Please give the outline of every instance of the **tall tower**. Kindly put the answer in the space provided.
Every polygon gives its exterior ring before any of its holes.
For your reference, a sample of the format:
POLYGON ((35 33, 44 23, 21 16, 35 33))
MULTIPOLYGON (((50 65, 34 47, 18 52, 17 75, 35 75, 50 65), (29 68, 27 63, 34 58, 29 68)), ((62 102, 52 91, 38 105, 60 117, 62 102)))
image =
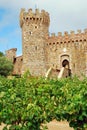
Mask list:
POLYGON ((44 76, 46 71, 46 62, 45 58, 46 59, 45 55, 46 37, 48 34, 49 25, 50 21, 49 14, 43 10, 40 13, 38 9, 36 9, 34 13, 31 8, 30 10, 29 8, 28 12, 25 12, 24 8, 23 10, 22 8, 20 15, 20 25, 22 29, 22 45, 23 49, 22 47, 23 57, 23 62, 22 73, 23 73, 27 70, 29 70, 31 74, 32 75, 37 76, 39 75, 44 76))

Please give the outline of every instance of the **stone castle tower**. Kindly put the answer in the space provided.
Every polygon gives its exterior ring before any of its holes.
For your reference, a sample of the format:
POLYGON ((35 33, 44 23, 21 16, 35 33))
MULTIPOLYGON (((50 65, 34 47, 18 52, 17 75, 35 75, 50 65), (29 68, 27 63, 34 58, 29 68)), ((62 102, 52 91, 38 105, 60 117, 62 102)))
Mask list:
POLYGON ((45 50, 46 42, 46 35, 48 35, 49 23, 49 14, 43 10, 40 13, 38 9, 36 9, 34 13, 32 10, 33 9, 29 9, 27 13, 22 9, 21 13, 20 14, 20 25, 22 29, 22 38, 23 42, 22 40, 23 50, 23 60, 22 73, 27 70, 29 69, 31 74, 37 76, 39 75, 37 74, 44 76, 44 72, 46 72, 46 58, 45 60, 46 54, 45 50))
POLYGON ((29 9, 27 13, 24 9, 22 9, 20 15, 20 25, 22 29, 22 51, 23 55, 19 57, 14 56, 15 55, 14 50, 15 49, 11 49, 7 51, 7 57, 11 57, 9 58, 11 59, 13 55, 14 71, 14 74, 21 74, 28 70, 30 71, 31 75, 36 76, 45 76, 47 77, 48 75, 52 77, 66 77, 71 75, 75 75, 81 76, 81 74, 86 75, 87 77, 87 30, 86 28, 83 32, 80 30, 78 30, 76 34, 74 33, 76 32, 72 31, 68 34, 68 32, 64 32, 63 36, 61 32, 59 32, 57 36, 53 33, 50 36, 49 33, 49 29, 50 19, 49 15, 46 11, 42 10, 41 13, 37 8, 33 13, 32 9, 29 9))

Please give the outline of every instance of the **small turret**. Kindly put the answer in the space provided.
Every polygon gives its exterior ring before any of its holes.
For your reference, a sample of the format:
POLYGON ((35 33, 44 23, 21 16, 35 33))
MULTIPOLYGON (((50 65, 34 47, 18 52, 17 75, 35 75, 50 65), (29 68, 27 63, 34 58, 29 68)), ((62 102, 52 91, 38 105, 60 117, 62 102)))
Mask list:
POLYGON ((9 50, 6 50, 6 57, 13 62, 15 57, 16 57, 16 54, 17 48, 13 48, 9 50))

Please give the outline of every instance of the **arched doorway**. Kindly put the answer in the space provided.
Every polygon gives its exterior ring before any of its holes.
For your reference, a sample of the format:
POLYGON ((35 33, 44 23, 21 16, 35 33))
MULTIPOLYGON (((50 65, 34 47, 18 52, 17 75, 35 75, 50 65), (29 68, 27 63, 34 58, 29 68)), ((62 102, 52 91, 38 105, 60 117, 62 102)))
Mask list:
POLYGON ((64 67, 68 69, 69 69, 69 61, 65 59, 64 61, 63 59, 62 66, 64 67))
POLYGON ((71 76, 71 72, 69 64, 69 61, 66 59, 64 59, 62 63, 62 67, 66 68, 65 69, 65 75, 64 73, 65 77, 71 76))

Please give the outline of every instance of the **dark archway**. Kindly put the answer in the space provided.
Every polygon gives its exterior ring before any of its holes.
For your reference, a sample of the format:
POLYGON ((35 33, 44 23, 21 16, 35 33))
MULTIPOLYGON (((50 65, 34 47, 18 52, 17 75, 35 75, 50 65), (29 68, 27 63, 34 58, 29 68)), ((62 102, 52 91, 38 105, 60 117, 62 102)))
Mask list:
POLYGON ((71 72, 69 64, 69 61, 65 59, 65 61, 64 59, 62 63, 62 67, 64 67, 67 71, 68 72, 66 77, 71 76, 71 72))
POLYGON ((69 61, 65 59, 64 61, 63 59, 62 66, 66 68, 66 66, 69 70, 69 61))

